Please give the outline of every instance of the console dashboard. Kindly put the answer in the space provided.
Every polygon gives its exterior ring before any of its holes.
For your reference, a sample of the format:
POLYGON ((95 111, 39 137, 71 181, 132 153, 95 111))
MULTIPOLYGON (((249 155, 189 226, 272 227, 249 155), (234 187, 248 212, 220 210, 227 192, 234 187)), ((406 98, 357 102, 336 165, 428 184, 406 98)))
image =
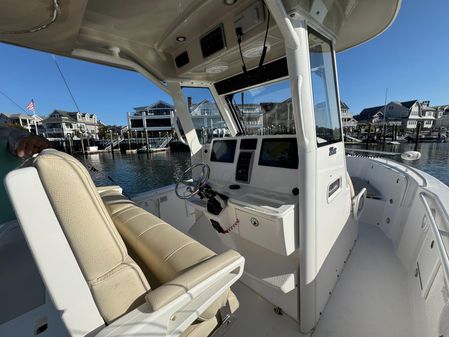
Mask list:
POLYGON ((204 150, 203 160, 208 163, 211 168, 211 181, 224 182, 231 184, 245 184, 258 188, 277 191, 284 193, 289 193, 297 187, 298 163, 299 165, 297 141, 296 138, 289 135, 281 136, 262 136, 227 138, 218 138, 213 140, 209 148, 204 150))
POLYGON ((222 138, 214 139, 211 144, 203 147, 203 159, 210 167, 209 186, 227 199, 226 205, 219 213, 209 212, 206 200, 197 198, 189 199, 190 205, 202 212, 216 228, 226 230, 238 224, 232 232, 237 235, 275 253, 285 256, 291 255, 298 247, 298 167, 299 163, 297 141, 295 137, 290 135, 263 136, 222 138))

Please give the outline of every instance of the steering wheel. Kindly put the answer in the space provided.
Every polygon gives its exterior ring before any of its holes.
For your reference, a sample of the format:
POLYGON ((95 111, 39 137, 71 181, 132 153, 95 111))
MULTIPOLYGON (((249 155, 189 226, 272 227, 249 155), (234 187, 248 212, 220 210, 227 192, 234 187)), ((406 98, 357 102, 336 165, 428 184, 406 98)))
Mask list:
POLYGON ((192 197, 198 193, 201 188, 205 186, 209 178, 210 172, 210 168, 207 164, 203 163, 198 163, 185 170, 181 176, 181 177, 176 180, 175 194, 181 199, 188 199, 192 197), (195 179, 189 179, 190 173, 197 168, 201 168, 201 173, 199 177, 195 179), (179 190, 182 185, 186 186, 185 192, 181 194, 179 190))

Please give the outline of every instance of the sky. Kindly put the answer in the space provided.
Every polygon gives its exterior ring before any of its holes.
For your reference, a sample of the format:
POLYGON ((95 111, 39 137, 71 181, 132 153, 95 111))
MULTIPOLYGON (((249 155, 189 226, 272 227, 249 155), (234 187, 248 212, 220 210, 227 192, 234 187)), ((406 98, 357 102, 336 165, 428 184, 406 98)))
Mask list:
MULTIPOLYGON (((449 0, 403 0, 401 9, 396 20, 388 30, 378 37, 357 47, 337 54, 340 96, 347 104, 354 115, 358 114, 364 108, 384 104, 386 89, 388 89, 387 101, 430 100, 432 105, 449 104, 449 25, 447 21, 449 10, 449 0)), ((148 105, 159 100, 172 102, 171 98, 141 75, 136 73, 58 56, 57 61, 63 72, 81 112, 94 113, 106 124, 127 125, 126 114, 135 107, 148 105)), ((49 115, 55 108, 75 112, 76 108, 59 74, 51 55, 44 53, 0 43, 0 91, 7 95, 24 109, 31 99, 35 101, 36 113, 40 115, 49 115)), ((14 113, 23 112, 0 93, 0 113, 14 113)))

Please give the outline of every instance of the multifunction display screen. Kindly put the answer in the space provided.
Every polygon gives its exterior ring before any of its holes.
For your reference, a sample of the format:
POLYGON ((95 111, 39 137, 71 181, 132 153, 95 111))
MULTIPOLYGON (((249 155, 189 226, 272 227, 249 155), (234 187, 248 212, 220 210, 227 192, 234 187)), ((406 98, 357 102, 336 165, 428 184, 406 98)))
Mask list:
POLYGON ((210 160, 213 161, 218 162, 233 163, 234 161, 237 140, 215 140, 213 143, 212 149, 211 156, 210 160))
POLYGON ((280 138, 275 139, 263 139, 261 149, 261 151, 258 164, 262 166, 278 167, 294 169, 298 169, 298 153, 297 142, 296 138, 280 138))

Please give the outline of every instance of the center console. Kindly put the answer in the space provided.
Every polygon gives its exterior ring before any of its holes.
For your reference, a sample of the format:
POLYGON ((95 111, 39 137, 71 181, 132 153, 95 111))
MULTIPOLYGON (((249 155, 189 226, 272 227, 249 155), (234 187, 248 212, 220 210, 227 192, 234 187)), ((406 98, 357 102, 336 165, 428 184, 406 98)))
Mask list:
POLYGON ((191 205, 202 212, 217 231, 221 233, 233 232, 242 238, 282 256, 289 256, 298 248, 297 211, 298 151, 296 138, 289 136, 256 136, 252 137, 220 138, 212 140, 208 163, 211 169, 209 184, 214 191, 224 196, 226 200, 225 206, 217 212, 211 212, 207 201, 198 197, 189 200, 191 205))
POLYGON ((293 317, 298 317, 297 296, 298 271, 299 256, 297 252, 299 245, 298 204, 298 183, 299 179, 298 164, 298 149, 296 139, 293 135, 260 135, 248 137, 218 138, 203 148, 203 160, 211 167, 208 185, 219 197, 219 202, 214 201, 215 206, 223 206, 212 208, 207 198, 194 197, 188 200, 188 205, 194 208, 202 234, 204 230, 204 225, 208 226, 208 235, 202 237, 212 249, 219 251, 231 248, 239 251, 246 259, 244 275, 241 280, 248 286, 293 317))

